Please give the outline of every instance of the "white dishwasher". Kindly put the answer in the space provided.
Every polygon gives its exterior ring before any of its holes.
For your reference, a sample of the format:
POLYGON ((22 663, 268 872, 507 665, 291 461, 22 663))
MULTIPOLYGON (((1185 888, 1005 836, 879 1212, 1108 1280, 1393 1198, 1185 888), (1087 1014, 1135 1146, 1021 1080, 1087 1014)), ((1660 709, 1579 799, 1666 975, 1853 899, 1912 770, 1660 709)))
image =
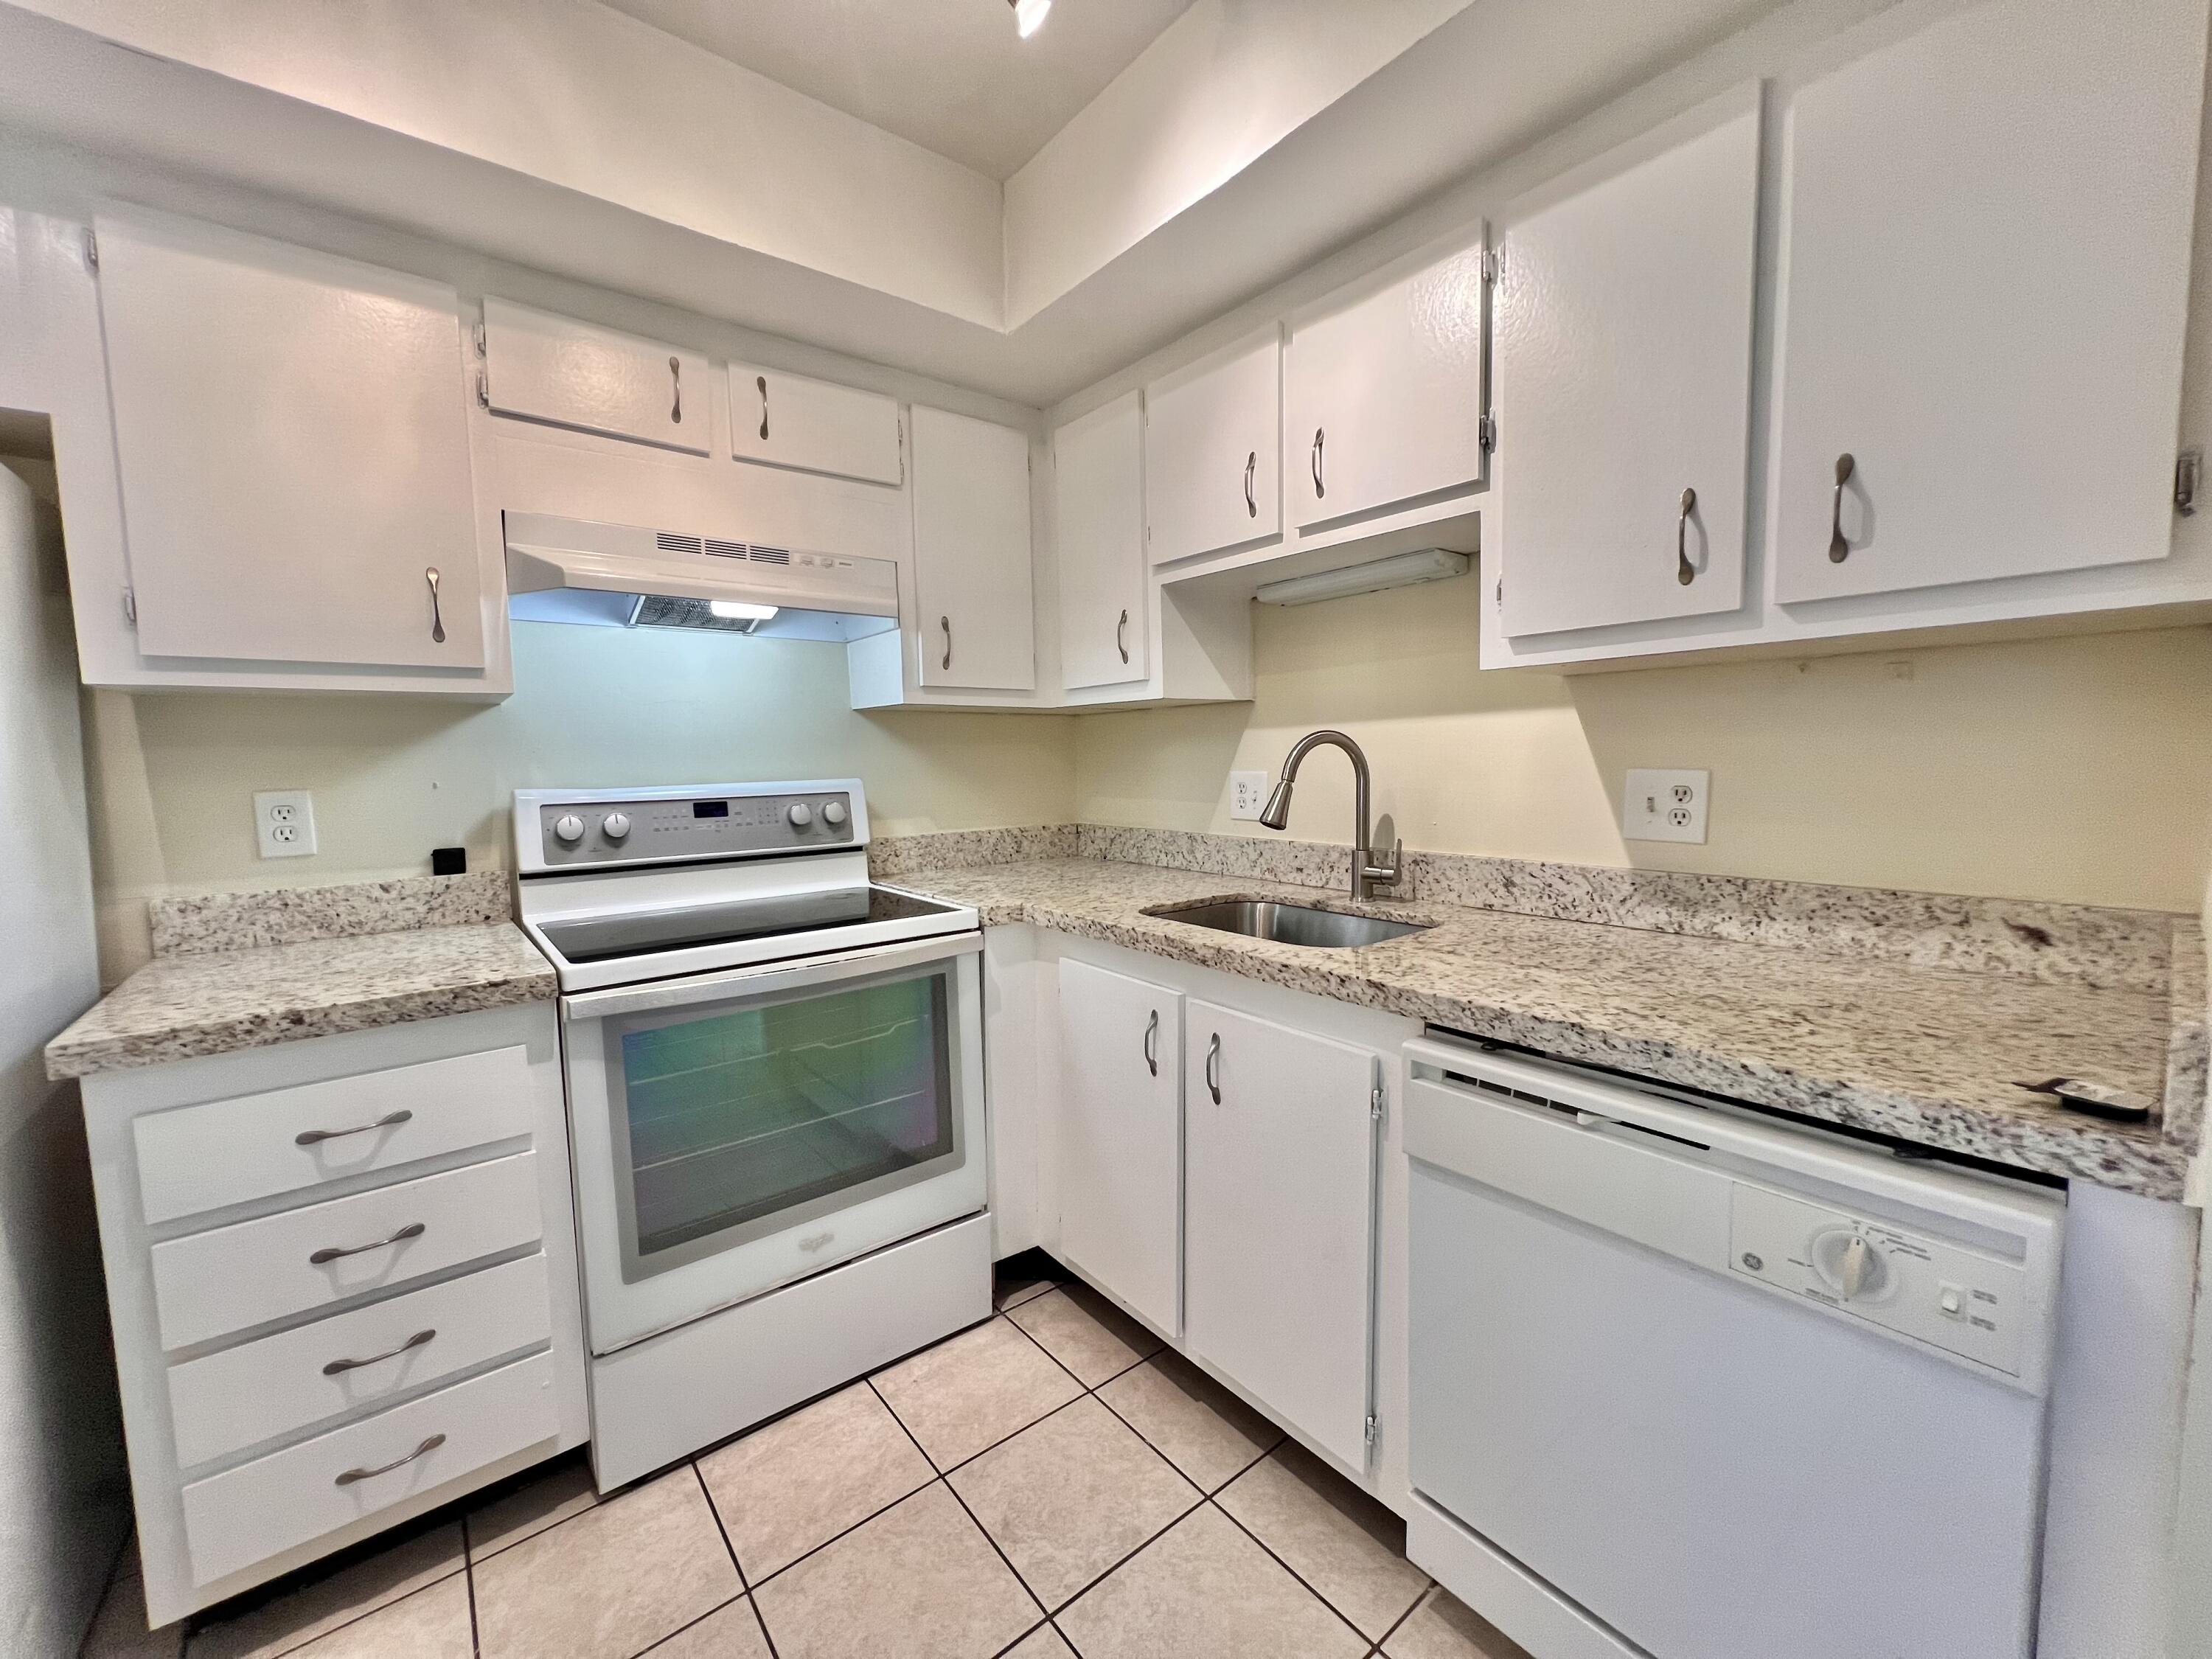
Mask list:
POLYGON ((1891 1154, 1886 1149, 1607 1075, 1433 1036, 1407 1043, 1405 1139, 1410 1165, 1410 1556, 1542 1659, 2026 1659, 2033 1653, 2050 1366, 2064 1203, 2052 1189, 1891 1154))

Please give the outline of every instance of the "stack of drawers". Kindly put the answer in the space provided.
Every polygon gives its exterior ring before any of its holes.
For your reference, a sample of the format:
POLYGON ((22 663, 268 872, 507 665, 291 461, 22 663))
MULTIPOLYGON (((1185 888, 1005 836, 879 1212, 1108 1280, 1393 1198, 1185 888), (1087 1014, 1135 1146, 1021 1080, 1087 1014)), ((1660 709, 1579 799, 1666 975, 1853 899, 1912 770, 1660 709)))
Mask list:
MULTIPOLYGON (((573 1263, 565 1212, 548 1250, 547 1196, 567 1188, 565 1146, 553 1147, 559 1182, 547 1182, 544 1081, 527 1042, 519 1042, 143 1111, 88 1080, 88 1111, 152 1603, 156 1540, 173 1530, 184 1597, 194 1606, 343 1541, 464 1489, 470 1474, 501 1473, 519 1454, 561 1442, 563 1382, 556 1316, 574 1321, 573 1263), (568 1274, 570 1294, 556 1297, 554 1273, 568 1274)), ((363 1037, 295 1046, 351 1045, 331 1061, 359 1063, 363 1037)), ((367 1036, 404 1045, 406 1028, 367 1036)), ((125 1073, 142 1095, 155 1080, 125 1073)))

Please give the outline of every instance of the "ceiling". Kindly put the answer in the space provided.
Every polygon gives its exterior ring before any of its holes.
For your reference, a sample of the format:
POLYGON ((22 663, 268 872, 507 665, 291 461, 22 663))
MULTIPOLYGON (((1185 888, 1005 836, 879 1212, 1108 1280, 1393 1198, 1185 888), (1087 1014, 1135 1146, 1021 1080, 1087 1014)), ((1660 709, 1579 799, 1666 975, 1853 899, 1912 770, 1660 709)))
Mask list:
POLYGON ((1015 173, 1192 3, 1192 0, 1057 0, 1045 24, 1027 41, 1018 40, 1008 0, 602 0, 610 7, 1000 181, 1015 173))

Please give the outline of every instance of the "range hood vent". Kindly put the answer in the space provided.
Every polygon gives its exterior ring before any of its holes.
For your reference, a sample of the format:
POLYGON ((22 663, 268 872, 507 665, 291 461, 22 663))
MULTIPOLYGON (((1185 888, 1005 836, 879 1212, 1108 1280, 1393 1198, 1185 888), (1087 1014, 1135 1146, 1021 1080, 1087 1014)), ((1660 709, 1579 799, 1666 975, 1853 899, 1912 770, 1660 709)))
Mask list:
POLYGON ((602 626, 696 629, 762 636, 846 641, 894 630, 897 625, 896 570, 891 561, 762 544, 673 530, 614 525, 512 512, 505 516, 511 616, 518 619, 602 626))

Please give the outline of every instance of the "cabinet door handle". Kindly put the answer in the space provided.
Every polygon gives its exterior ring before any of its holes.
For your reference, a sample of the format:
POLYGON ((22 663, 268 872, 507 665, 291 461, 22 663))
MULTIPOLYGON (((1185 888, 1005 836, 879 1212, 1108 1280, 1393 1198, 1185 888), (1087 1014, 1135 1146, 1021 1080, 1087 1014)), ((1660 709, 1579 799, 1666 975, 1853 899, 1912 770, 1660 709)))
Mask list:
POLYGON ((1686 556, 1686 526, 1696 504, 1696 493, 1693 488, 1686 488, 1680 495, 1678 524, 1677 553, 1678 556, 1678 583, 1687 586, 1694 580, 1697 572, 1686 556))
POLYGON ((761 404, 761 416, 759 428, 759 437, 763 443, 770 439, 769 398, 768 384, 763 375, 757 377, 757 385, 761 404))
POLYGON ((380 1363, 421 1346, 434 1340, 438 1332, 433 1328, 417 1332, 397 1346, 381 1353, 359 1358, 343 1358, 331 1361, 322 1367, 324 1376, 335 1376, 380 1363))
POLYGON ((441 574, 437 567, 426 568, 425 576, 431 599, 433 611, 433 625, 431 635, 434 643, 446 643, 447 635, 443 626, 440 595, 441 574))
POLYGON ((335 1485, 344 1486, 398 1469, 416 1460, 445 1443, 447 1437, 442 1431, 428 1437, 414 1450, 386 1464, 373 1468, 356 1468, 342 1472, 335 1479, 335 1485))
POLYGON ((1130 660, 1130 654, 1126 641, 1126 632, 1129 621, 1129 611, 1125 608, 1121 611, 1115 634, 1116 643, 1121 662, 1126 665, 1130 660))
POLYGON ((1827 555, 1831 562, 1840 563, 1847 560, 1850 549, 1841 527, 1841 514, 1844 489, 1855 474, 1855 458, 1847 452, 1838 457, 1835 465, 1832 512, 1832 534, 1827 555))
POLYGON ((422 1235, 427 1231, 426 1224, 417 1222, 403 1227, 385 1239, 355 1247, 327 1247, 313 1252, 308 1259, 312 1265, 323 1265, 339 1259, 386 1248, 422 1235))
POLYGON ((1325 431, 1317 427, 1311 449, 1310 465, 1312 480, 1317 499, 1325 497, 1326 492, 1323 478, 1323 457, 1325 431))
POLYGON ((1221 1104, 1222 1096, 1219 1078, 1219 1063, 1221 1050, 1221 1040, 1218 1032, 1211 1036, 1205 1066, 1206 1083, 1213 1104, 1221 1104))
POLYGON ((1155 1009, 1151 1012, 1143 1042, 1143 1053, 1150 1074, 1155 1078, 1158 1075, 1157 1042, 1160 1023, 1160 1013, 1155 1009))
POLYGON ((1248 508, 1248 517, 1256 519, 1255 477, 1256 472, 1256 451, 1248 453, 1248 460, 1243 474, 1243 489, 1248 508))
POLYGON ((403 1109, 388 1114, 374 1121, 340 1130, 313 1129, 300 1133, 295 1137, 295 1146, 308 1146, 331 1139, 348 1137, 404 1123, 412 1120, 411 1109, 403 1109))
POLYGON ((680 424, 683 417, 680 373, 680 358, 672 355, 668 361, 672 375, 672 422, 680 424))
POLYGON ((952 657, 952 629, 948 614, 940 617, 940 624, 944 636, 944 649, 940 665, 943 670, 949 671, 952 657))

